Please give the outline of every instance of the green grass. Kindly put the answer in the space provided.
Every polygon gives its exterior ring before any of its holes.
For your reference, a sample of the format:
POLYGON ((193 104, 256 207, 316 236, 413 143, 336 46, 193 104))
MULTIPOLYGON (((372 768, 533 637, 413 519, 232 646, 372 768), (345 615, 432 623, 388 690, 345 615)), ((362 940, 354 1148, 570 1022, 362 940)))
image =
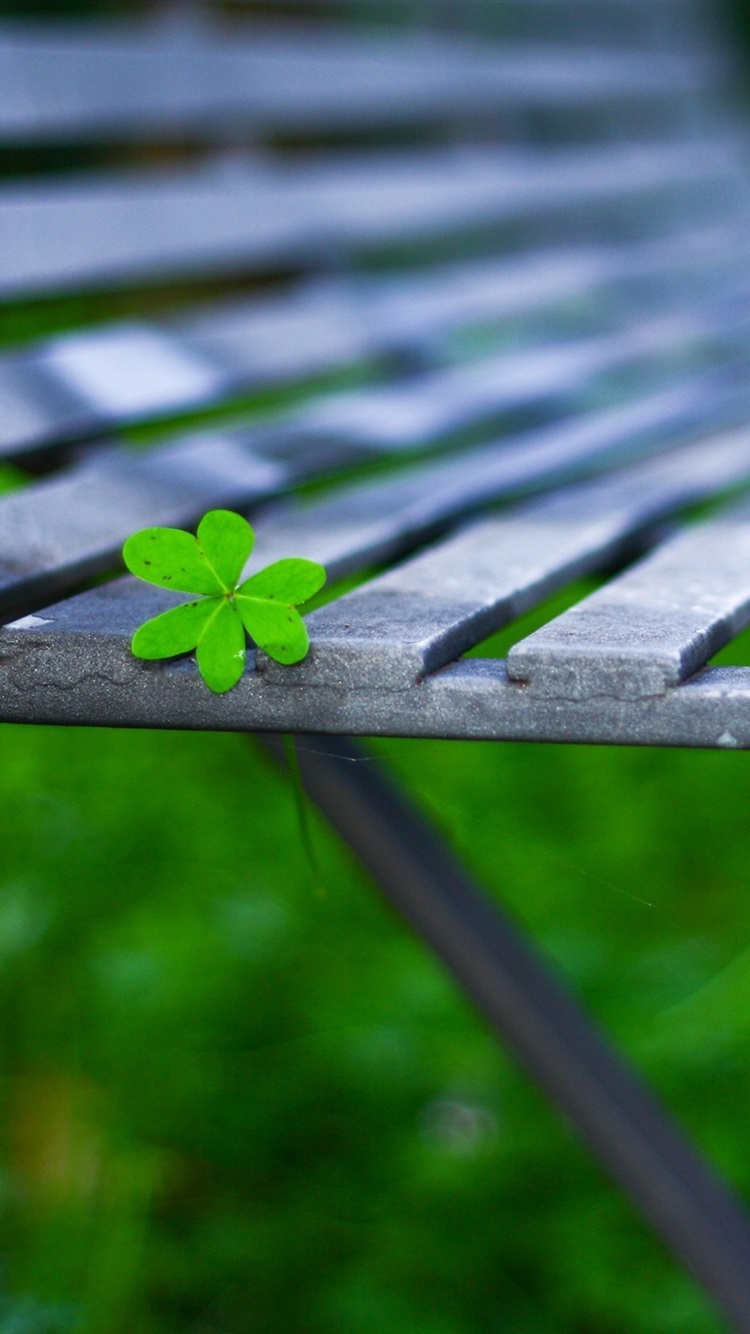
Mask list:
MULTIPOLYGON (((7 831, 0 862, 0 953, 4 994, 4 1158, 2 1230, 9 1293, 0 1331, 103 1333, 364 1334, 654 1334, 715 1334, 719 1321, 488 1033, 441 970, 395 918, 332 836, 315 827, 324 888, 314 885, 298 833, 292 793, 283 778, 240 736, 3 728, 0 792, 7 831)), ((740 755, 381 741, 373 749, 405 780, 491 892, 511 908, 725 1172, 748 1190, 746 1131, 750 908, 744 841, 750 759, 740 755)))

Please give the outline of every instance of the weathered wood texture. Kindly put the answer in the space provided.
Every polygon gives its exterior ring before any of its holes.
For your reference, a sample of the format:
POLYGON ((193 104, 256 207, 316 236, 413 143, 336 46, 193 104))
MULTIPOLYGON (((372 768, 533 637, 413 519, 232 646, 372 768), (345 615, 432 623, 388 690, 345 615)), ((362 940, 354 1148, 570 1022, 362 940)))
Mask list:
POLYGON ((376 31, 212 21, 206 14, 124 24, 0 24, 0 329, 47 320, 70 326, 48 336, 9 342, 0 355, 0 455, 30 477, 0 500, 0 718, 35 721, 736 746, 750 744, 747 672, 708 666, 712 654, 750 618, 747 502, 689 521, 691 506, 713 505, 750 482, 748 191, 743 122, 726 95, 732 56, 719 34, 707 42, 702 5, 608 3, 584 32, 572 3, 564 33, 544 0, 506 6, 504 34, 463 33, 376 31), (152 524, 189 525, 216 504, 254 515, 260 560, 307 554, 359 586, 310 614, 312 650, 304 664, 283 669, 259 654, 228 698, 211 696, 191 660, 145 665, 128 652, 132 630, 171 597, 120 575, 119 548, 131 530, 152 524), (606 581, 598 592, 512 647, 507 664, 462 656, 585 574, 606 581), (129 442, 132 427, 154 429, 148 445, 129 442), (313 481, 316 495, 303 501, 292 494, 313 481), (532 36, 544 9, 546 42, 532 36))

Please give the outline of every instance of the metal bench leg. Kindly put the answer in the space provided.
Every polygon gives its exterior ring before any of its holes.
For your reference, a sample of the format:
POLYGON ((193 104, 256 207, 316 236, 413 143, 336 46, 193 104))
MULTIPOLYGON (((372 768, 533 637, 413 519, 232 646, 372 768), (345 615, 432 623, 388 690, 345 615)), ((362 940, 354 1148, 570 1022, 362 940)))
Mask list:
MULTIPOLYGON (((711 1295, 740 1334, 750 1332, 750 1220, 729 1189, 713 1173, 652 1094, 620 1058, 501 908, 488 902, 424 818, 371 764, 341 763, 365 757, 353 742, 315 735, 304 739, 299 747, 300 771, 311 798, 356 852, 388 898, 444 962, 507 1045, 565 1115, 678 1258, 711 1295)), ((265 743, 279 755, 279 738, 266 737, 265 743)))

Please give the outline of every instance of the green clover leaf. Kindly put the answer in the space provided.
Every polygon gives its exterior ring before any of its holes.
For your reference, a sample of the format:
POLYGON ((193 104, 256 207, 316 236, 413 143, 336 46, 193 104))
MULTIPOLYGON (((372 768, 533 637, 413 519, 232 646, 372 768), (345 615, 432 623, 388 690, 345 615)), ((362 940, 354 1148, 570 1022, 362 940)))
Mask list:
POLYGON ((321 565, 303 558, 282 559, 238 583, 254 544, 254 533, 249 523, 240 515, 223 509, 208 512, 199 523, 196 536, 178 529, 155 527, 135 532, 124 544, 123 557, 128 570, 139 578, 166 588, 202 595, 198 599, 183 603, 145 622, 134 634, 130 647, 135 656, 149 661, 195 651, 199 670, 207 686, 216 693, 224 693, 236 685, 244 672, 247 632, 255 643, 279 663, 290 664, 304 659, 309 647, 308 632, 297 609, 324 585, 327 574, 321 565))

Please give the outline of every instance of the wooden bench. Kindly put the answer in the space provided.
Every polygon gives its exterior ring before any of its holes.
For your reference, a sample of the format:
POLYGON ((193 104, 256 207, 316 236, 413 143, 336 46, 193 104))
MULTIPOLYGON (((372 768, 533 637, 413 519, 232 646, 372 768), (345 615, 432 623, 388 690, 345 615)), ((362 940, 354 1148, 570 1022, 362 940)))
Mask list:
POLYGON ((0 29, 0 333, 0 456, 28 480, 0 498, 0 720, 18 722, 322 734, 302 766, 311 790, 378 878, 740 1331, 750 1329, 750 1229, 741 1211, 501 915, 487 907, 420 818, 363 766, 341 775, 339 734, 540 740, 728 748, 750 746, 750 668, 712 668, 710 658, 750 622, 750 505, 730 494, 750 481, 745 128, 724 96, 733 76, 727 48, 693 0, 617 0, 605 6, 521 0, 504 8, 498 32, 452 33, 257 22, 195 10, 134 22, 5 22, 0 29), (295 667, 280 667, 258 651, 239 685, 223 697, 208 692, 191 659, 145 665, 130 654, 130 638, 141 621, 180 598, 120 574, 123 539, 147 524, 189 526, 214 505, 253 514, 259 561, 304 554, 353 586, 310 615, 311 654, 295 667), (506 660, 461 656, 584 574, 603 578, 598 591, 514 644, 506 660))

